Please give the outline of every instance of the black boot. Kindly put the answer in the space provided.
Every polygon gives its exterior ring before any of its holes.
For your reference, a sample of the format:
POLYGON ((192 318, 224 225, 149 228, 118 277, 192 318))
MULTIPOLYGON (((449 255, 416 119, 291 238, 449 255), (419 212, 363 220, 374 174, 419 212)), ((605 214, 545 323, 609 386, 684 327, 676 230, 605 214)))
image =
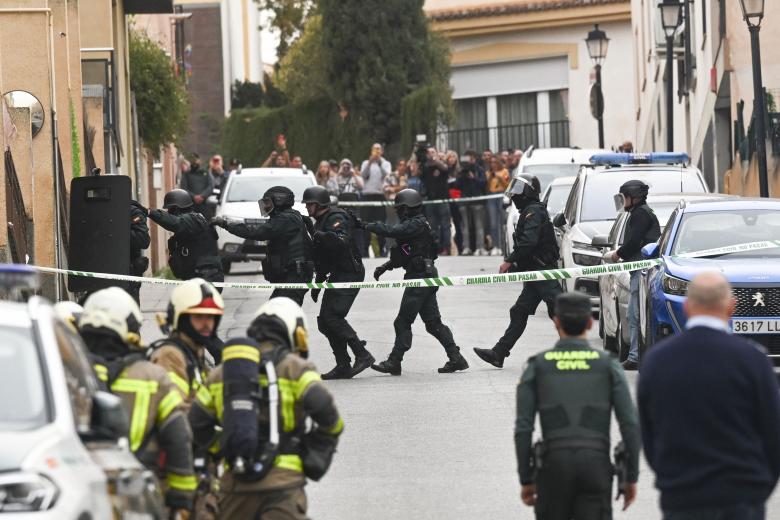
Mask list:
POLYGON ((396 376, 401 376, 401 363, 392 359, 388 359, 388 360, 380 362, 381 363, 371 365, 372 369, 379 372, 389 374, 396 376))
POLYGON ((458 371, 469 369, 469 365, 465 358, 459 354, 457 356, 447 361, 444 366, 438 369, 438 373, 452 373, 458 371))
POLYGON ((353 377, 363 371, 372 366, 376 360, 372 354, 364 348, 362 352, 356 355, 355 360, 354 366, 352 368, 352 375, 353 377))
POLYGON ((353 376, 353 372, 351 367, 348 363, 347 365, 337 365, 330 371, 326 373, 321 376, 323 380, 348 379, 353 376))
POLYGON ((473 350, 479 358, 488 363, 498 368, 503 368, 504 357, 493 349, 486 349, 474 348, 473 350))

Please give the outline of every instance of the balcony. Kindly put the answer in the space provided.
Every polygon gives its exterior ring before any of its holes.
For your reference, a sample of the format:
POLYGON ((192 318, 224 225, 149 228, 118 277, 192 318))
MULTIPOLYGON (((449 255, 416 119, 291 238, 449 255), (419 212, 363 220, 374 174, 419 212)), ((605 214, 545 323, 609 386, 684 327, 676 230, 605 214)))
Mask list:
POLYGON ((570 147, 569 126, 569 119, 556 121, 479 128, 446 130, 438 132, 436 145, 440 149, 452 149, 461 154, 468 150, 474 150, 478 152, 488 148, 495 151, 506 149, 520 149, 524 150, 533 145, 537 148, 564 147, 570 147))

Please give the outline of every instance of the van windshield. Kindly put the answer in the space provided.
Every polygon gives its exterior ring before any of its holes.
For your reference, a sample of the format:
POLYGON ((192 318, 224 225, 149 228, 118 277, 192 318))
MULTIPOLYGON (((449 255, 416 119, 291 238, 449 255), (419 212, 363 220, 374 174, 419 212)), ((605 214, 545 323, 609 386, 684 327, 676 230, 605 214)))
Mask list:
POLYGON ((541 164, 527 165, 523 167, 523 173, 535 176, 539 179, 542 193, 546 188, 555 178, 572 176, 576 176, 580 167, 579 163, 568 163, 562 164, 541 164))
POLYGON ((226 202, 257 202, 269 188, 276 186, 285 186, 292 190, 295 195, 295 200, 299 202, 302 198, 304 190, 314 185, 311 178, 307 176, 302 175, 294 177, 266 176, 251 176, 243 177, 237 176, 232 179, 230 185, 226 200, 226 202))
POLYGON ((11 431, 30 430, 48 423, 48 414, 46 394, 46 385, 38 349, 35 343, 30 329, 3 325, 0 329, 0 395, 5 396, 0 401, 0 431, 11 431))

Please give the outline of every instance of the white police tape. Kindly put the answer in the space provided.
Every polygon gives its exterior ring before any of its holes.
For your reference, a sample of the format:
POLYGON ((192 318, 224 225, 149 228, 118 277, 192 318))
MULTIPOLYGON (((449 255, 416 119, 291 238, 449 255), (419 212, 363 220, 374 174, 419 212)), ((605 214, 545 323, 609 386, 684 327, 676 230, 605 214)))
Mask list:
MULTIPOLYGON (((650 268, 660 263, 658 258, 638 261, 599 265, 588 267, 543 270, 500 274, 437 277, 402 280, 369 282, 315 283, 262 283, 240 282, 214 282, 215 287, 254 290, 299 289, 388 289, 465 286, 525 282, 549 281, 574 278, 583 276, 596 277, 650 268)), ((178 285, 184 281, 165 279, 79 271, 46 267, 32 266, 42 273, 61 274, 93 278, 166 285, 178 285)), ((688 258, 697 258, 765 249, 780 248, 780 241, 772 240, 747 243, 700 251, 683 253, 674 256, 688 258)))
MULTIPOLYGON (((489 200, 504 197, 504 193, 495 194, 471 197, 453 198, 444 199, 424 200, 422 204, 427 205, 449 203, 464 203, 489 200)), ((394 205, 394 201, 387 200, 385 201, 339 201, 337 205, 340 207, 369 207, 392 206, 394 205)))

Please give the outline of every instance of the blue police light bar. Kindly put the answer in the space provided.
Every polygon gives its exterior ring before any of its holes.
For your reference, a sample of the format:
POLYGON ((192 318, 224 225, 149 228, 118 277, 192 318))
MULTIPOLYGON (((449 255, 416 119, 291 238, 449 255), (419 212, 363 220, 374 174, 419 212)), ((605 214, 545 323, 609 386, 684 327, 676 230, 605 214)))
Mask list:
POLYGON ((39 275, 38 271, 30 266, 22 264, 0 264, 0 289, 8 290, 21 289, 28 289, 33 290, 39 288, 39 275))
POLYGON ((646 164, 688 164, 690 161, 688 154, 683 152, 655 152, 651 153, 610 153, 596 154, 590 157, 590 163, 594 165, 613 165, 646 164))

